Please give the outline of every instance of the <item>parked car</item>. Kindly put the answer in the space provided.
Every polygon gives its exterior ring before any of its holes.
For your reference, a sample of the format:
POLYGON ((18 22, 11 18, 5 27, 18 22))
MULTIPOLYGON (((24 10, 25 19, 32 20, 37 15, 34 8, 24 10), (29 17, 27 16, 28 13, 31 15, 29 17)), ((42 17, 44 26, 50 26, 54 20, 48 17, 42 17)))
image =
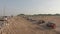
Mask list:
POLYGON ((54 23, 48 22, 46 25, 46 26, 51 28, 54 29, 56 28, 56 24, 54 23))
POLYGON ((43 20, 39 20, 38 19, 37 24, 42 24, 46 22, 43 20))

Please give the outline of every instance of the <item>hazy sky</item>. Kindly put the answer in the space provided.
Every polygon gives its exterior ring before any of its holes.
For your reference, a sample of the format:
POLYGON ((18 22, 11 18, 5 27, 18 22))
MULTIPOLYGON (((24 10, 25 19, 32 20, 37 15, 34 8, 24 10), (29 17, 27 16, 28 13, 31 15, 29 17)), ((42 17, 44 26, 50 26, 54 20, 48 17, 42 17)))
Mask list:
POLYGON ((60 0, 0 0, 0 15, 12 15, 12 14, 15 15, 22 13, 27 14, 41 14, 39 13, 43 14, 47 13, 45 14, 49 13, 53 14, 58 13, 60 13, 60 0), (5 10, 5 14, 4 13, 5 10))

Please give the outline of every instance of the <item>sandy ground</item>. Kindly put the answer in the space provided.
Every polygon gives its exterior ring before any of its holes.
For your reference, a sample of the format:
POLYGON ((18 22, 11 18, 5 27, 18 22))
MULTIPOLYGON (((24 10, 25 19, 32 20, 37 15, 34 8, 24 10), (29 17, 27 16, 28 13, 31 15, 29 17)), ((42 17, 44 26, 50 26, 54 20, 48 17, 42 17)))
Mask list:
MULTIPOLYGON (((21 17, 14 17, 8 20, 8 23, 9 25, 6 26, 2 29, 2 34, 60 34, 59 32, 57 32, 59 30, 57 29, 58 27, 55 30, 49 30, 42 27, 42 26, 35 25, 33 24, 27 20, 21 17)), ((59 21, 60 21, 60 18, 53 18, 53 17, 49 17, 49 19, 48 18, 47 19, 45 17, 43 18, 44 20, 48 21, 48 20, 50 21, 50 20, 52 21, 53 20, 57 24, 57 26, 59 26, 58 24, 60 24, 59 21), (51 20, 51 19, 53 19, 51 20), (58 21, 57 20, 58 20, 58 21)), ((35 19, 39 20, 36 17, 35 19)), ((38 18, 43 19, 39 17, 38 18)))
POLYGON ((60 16, 39 16, 35 17, 32 17, 32 19, 39 20, 45 20, 47 23, 48 21, 51 22, 55 23, 57 27, 56 28, 55 30, 58 31, 60 31, 60 16))

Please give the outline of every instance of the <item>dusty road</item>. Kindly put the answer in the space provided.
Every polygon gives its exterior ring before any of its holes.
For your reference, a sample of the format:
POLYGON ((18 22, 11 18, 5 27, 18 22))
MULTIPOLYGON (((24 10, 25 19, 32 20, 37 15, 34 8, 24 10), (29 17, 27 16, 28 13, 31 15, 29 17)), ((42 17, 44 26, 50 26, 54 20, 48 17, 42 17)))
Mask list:
POLYGON ((56 28, 55 30, 60 32, 60 16, 34 16, 36 17, 32 17, 32 19, 39 20, 45 20, 47 23, 49 21, 55 23, 57 27, 56 28))
POLYGON ((28 21, 21 17, 14 17, 8 20, 9 24, 8 22, 9 25, 5 26, 2 31, 2 34, 60 34, 60 33, 56 32, 58 31, 52 30, 48 30, 43 28, 43 27, 36 25, 34 25, 28 21))

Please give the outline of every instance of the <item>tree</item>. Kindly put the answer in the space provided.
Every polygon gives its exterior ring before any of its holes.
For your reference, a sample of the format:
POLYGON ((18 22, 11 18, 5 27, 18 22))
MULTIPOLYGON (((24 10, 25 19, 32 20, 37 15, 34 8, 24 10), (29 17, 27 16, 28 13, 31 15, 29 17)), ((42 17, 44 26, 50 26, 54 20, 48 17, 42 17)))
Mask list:
POLYGON ((18 14, 20 15, 16 15, 19 16, 26 15, 24 14, 18 14))

